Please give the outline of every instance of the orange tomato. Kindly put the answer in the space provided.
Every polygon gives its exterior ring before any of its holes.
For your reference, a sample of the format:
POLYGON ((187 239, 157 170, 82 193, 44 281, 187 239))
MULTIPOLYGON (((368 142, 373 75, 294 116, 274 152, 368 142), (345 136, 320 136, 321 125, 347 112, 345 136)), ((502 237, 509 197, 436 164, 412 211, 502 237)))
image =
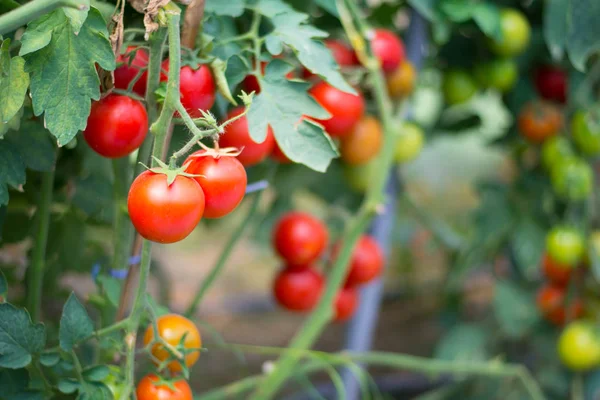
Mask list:
POLYGON ((533 102, 526 105, 521 111, 518 118, 518 127, 521 134, 530 141, 536 143, 540 143, 549 138, 557 134, 563 126, 563 119, 562 114, 559 108, 551 103, 543 102, 533 102))
POLYGON ((405 61, 397 67, 390 75, 386 76, 388 92, 391 97, 398 98, 406 97, 412 93, 415 84, 417 73, 413 65, 409 61, 405 61))
POLYGON ((349 134, 341 139, 340 150, 342 160, 346 163, 352 165, 358 165, 366 163, 375 157, 378 153, 382 144, 383 137, 381 125, 377 119, 371 116, 365 116, 355 125, 349 134))

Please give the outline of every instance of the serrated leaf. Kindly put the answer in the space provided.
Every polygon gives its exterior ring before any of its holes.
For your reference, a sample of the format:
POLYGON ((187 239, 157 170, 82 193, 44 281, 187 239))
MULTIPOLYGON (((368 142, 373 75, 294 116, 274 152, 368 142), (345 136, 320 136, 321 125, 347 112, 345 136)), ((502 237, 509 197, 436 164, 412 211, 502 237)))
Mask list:
POLYGON ((44 113, 45 126, 57 139, 60 146, 67 144, 79 131, 85 129, 92 101, 99 99, 99 80, 94 63, 98 64, 105 70, 113 70, 115 66, 115 59, 111 48, 105 23, 98 10, 92 8, 79 33, 76 36, 74 28, 61 8, 42 18, 30 23, 23 37, 23 45, 20 54, 25 56, 26 70, 31 75, 31 90, 34 113, 37 117, 44 113))
POLYGON ((60 359, 60 354, 57 352, 48 352, 40 355, 40 362, 43 366, 50 367, 57 365, 61 358, 60 359))
POLYGON ((18 130, 20 126, 21 120, 23 113, 23 108, 22 108, 16 113, 18 114, 14 115, 12 119, 5 123, 1 121, 0 122, 0 139, 2 139, 5 134, 10 130, 18 130))
POLYGON ((22 107, 29 84, 29 75, 24 71, 25 60, 21 57, 10 57, 9 49, 11 40, 7 39, 0 44, 0 89, 0 118, 0 122, 7 123, 13 118, 22 107))
POLYGON ((42 351, 45 345, 46 335, 44 326, 40 323, 32 323, 30 316, 24 309, 19 309, 8 303, 0 304, 0 367, 15 369, 27 366, 31 361, 33 355, 42 351))
POLYGON ((229 0, 225 1, 221 0, 207 0, 205 6, 205 11, 211 13, 224 16, 238 17, 242 15, 244 11, 245 5, 245 0, 229 0))
POLYGON ((539 319, 539 315, 536 308, 536 302, 532 295, 514 284, 507 281, 498 281, 495 286, 493 303, 495 315, 500 325, 501 330, 507 335, 512 338, 520 338, 527 334, 535 325, 539 319))
POLYGON ((565 42, 567 47, 572 64, 580 71, 584 71, 586 62, 589 57, 600 49, 600 24, 598 24, 598 15, 600 15, 600 3, 596 0, 579 0, 569 2, 569 9, 567 15, 567 23, 569 27, 565 42))
POLYGON ((217 58, 210 63, 210 67, 216 82, 219 93, 232 104, 237 105, 237 103, 233 97, 230 90, 229 84, 228 84, 225 72, 227 67, 227 63, 222 60, 217 58))
POLYGON ((12 143, 19 152, 27 168, 37 171, 50 171, 54 166, 56 157, 56 153, 49 131, 38 121, 24 118, 18 131, 7 135, 7 140, 12 143))
POLYGON ((0 205, 7 205, 9 199, 8 186, 15 188, 17 188, 24 184, 26 179, 25 170, 25 164, 19 152, 12 143, 4 140, 0 142, 0 205))
POLYGON ((99 382, 103 381, 110 373, 108 366, 104 365, 97 365, 84 369, 82 374, 84 378, 88 381, 92 381, 99 382))
POLYGON ((66 351, 71 351, 77 343, 89 337, 93 334, 94 328, 93 323, 88 315, 86 310, 76 297, 74 293, 71 293, 63 309, 60 321, 59 334, 59 339, 60 347, 66 351))
POLYGON ((74 33, 77 35, 82 27, 88 15, 88 12, 90 8, 90 0, 81 0, 82 2, 79 8, 68 7, 64 7, 63 10, 66 16, 69 20, 73 29, 74 33))
POLYGON ((452 328, 442 339, 437 346, 435 352, 435 357, 439 359, 462 362, 477 362, 486 360, 488 356, 486 349, 487 339, 487 334, 483 328, 479 326, 470 324, 461 324, 452 328))
POLYGON ((566 15, 567 17, 569 6, 569 2, 564 0, 546 0, 543 10, 544 14, 543 15, 544 20, 543 27, 543 35, 550 53, 554 59, 561 59, 564 53, 565 40, 566 40, 568 28, 566 15))
POLYGON ((521 218, 517 224, 512 239, 511 245, 518 267, 527 279, 532 280, 539 277, 540 263, 545 247, 545 240, 546 234, 545 230, 530 218, 521 218))
POLYGON ((472 15, 472 18, 484 34, 495 39, 501 39, 502 34, 500 14, 497 6, 492 3, 485 2, 475 4, 472 15))

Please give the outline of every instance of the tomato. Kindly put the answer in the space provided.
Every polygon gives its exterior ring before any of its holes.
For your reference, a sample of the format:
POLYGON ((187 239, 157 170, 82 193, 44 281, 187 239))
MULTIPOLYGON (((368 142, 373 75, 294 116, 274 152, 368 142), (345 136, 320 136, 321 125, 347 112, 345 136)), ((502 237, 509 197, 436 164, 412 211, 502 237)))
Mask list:
POLYGON ((518 78, 518 68, 517 63, 512 59, 502 58, 491 61, 487 66, 487 71, 489 75, 489 87, 496 89, 503 93, 510 91, 514 86, 518 78))
POLYGON ((345 321, 352 317, 358 305, 359 299, 359 294, 357 289, 353 287, 343 287, 337 294, 334 305, 335 311, 334 321, 339 322, 345 321))
MULTIPOLYGON (((200 110, 208 111, 213 106, 216 96, 216 89, 213 77, 209 67, 204 64, 195 68, 186 65, 181 67, 180 72, 180 99, 183 106, 192 118, 198 118, 202 116, 200 110)), ((162 68, 167 74, 169 69, 169 63, 166 59, 162 64, 162 68)), ((165 82, 169 79, 166 74, 161 74, 160 80, 165 82)))
POLYGON ((491 39, 491 48, 497 55, 509 57, 517 55, 523 52, 528 45, 530 40, 530 25, 526 17, 519 10, 507 8, 502 10, 500 15, 501 33, 501 37, 499 40, 491 39))
POLYGON ((574 141, 580 150, 587 155, 594 156, 600 154, 600 119, 592 113, 586 113, 582 111, 577 111, 574 115, 571 124, 571 129, 574 141))
POLYGON ((306 213, 298 212, 287 212, 277 223, 273 232, 273 244, 275 249, 282 258, 286 261, 288 265, 302 265, 309 264, 318 259, 326 247, 328 240, 328 232, 326 226, 318 219, 306 213))
POLYGON ((350 133, 354 125, 363 117, 365 110, 365 102, 363 96, 359 91, 357 95, 346 93, 324 82, 319 82, 312 87, 309 92, 317 102, 331 114, 330 119, 320 120, 316 119, 332 137, 341 137, 350 133))
POLYGON ((280 271, 274 282, 274 294, 275 298, 280 305, 285 308, 292 311, 309 311, 317 304, 322 293, 324 285, 324 280, 321 274, 310 267, 305 269, 286 268, 280 271))
POLYGON ((114 365, 108 365, 109 373, 106 377, 102 382, 110 391, 114 399, 120 399, 121 394, 123 393, 124 387, 124 383, 120 377, 120 368, 114 365))
POLYGON ((394 158, 397 163, 405 163, 414 160, 421 152, 424 142, 424 134, 421 128, 416 124, 409 122, 404 122, 399 130, 395 146, 394 158))
POLYGON ((341 159, 346 163, 352 165, 363 164, 374 158, 378 153, 381 147, 383 139, 383 135, 381 126, 378 120, 371 116, 365 116, 355 125, 350 133, 341 139, 340 149, 341 159))
POLYGON ((405 97, 411 94, 414 88, 416 79, 417 73, 413 65, 409 61, 405 61, 386 77, 387 88, 389 95, 393 98, 400 98, 405 97))
POLYGON ((565 226, 557 226, 550 231, 546 238, 546 252, 555 262, 568 265, 576 265, 580 263, 584 255, 585 247, 583 235, 577 229, 565 226))
POLYGON ((478 89, 476 83, 469 73, 463 70, 452 70, 445 73, 442 88, 445 100, 449 105, 453 105, 466 102, 474 96, 478 89))
MULTIPOLYGON (((352 254, 345 285, 347 287, 353 287, 370 282, 381 274, 384 264, 384 258, 383 251, 377 242, 371 237, 367 235, 363 235, 358 240, 352 254)), ((332 252, 332 259, 336 259, 341 247, 341 243, 336 243, 332 252)))
POLYGON ((193 400, 193 393, 187 381, 183 379, 179 379, 173 382, 171 387, 165 383, 159 383, 159 377, 153 374, 149 374, 140 380, 137 386, 136 395, 137 400, 193 400))
POLYGON ((246 172, 242 164, 236 158, 229 156, 218 156, 208 155, 205 150, 201 150, 190 155, 183 165, 187 164, 186 172, 191 174, 200 175, 193 178, 201 185, 204 194, 205 200, 204 218, 220 218, 232 212, 241 202, 245 194, 247 182, 247 177, 246 172))
MULTIPOLYGON (((185 363, 188 368, 194 365, 199 357, 202 343, 200 334, 195 324, 190 320, 178 314, 167 314, 157 318, 156 322, 159 337, 167 343, 182 352, 181 346, 186 349, 185 356, 185 363)), ((173 358, 167 349, 163 348, 163 345, 157 342, 152 345, 151 353, 155 361, 160 362, 173 358)), ((154 339, 154 330, 152 325, 148 325, 144 335, 144 346, 148 346, 154 339)), ((167 364, 167 368, 172 372, 179 372, 183 369, 180 360, 173 360, 167 364)))
MULTIPOLYGON (((250 74, 245 77, 242 83, 243 90, 247 93, 255 92, 255 94, 260 94, 261 90, 259 82, 256 76, 250 74)), ((262 72, 264 75, 267 62, 265 61, 261 61, 260 63, 262 72)))
POLYGON ((271 158, 282 164, 288 164, 292 163, 292 159, 291 161, 282 151, 277 143, 275 143, 275 145, 271 154, 271 158))
POLYGON ((567 303, 565 288, 559 286, 545 285, 538 290, 537 297, 537 305, 542 315, 550 322, 556 325, 562 325, 567 321, 575 320, 582 317, 584 313, 584 309, 582 301, 579 298, 571 299, 567 303))
POLYGON ((543 98, 561 103, 565 103, 567 94, 567 74, 558 67, 549 65, 539 67, 535 72, 534 79, 535 86, 538 92, 543 98))
POLYGON ((576 157, 571 157, 562 160, 553 167, 551 171, 551 182, 555 193, 562 198, 569 200, 578 201, 586 199, 592 191, 593 183, 593 172, 590 166, 586 161, 576 157))
MULTIPOLYGON (((114 87, 120 89, 127 90, 130 82, 134 80, 141 69, 147 68, 149 57, 147 51, 144 49, 137 49, 133 46, 128 46, 125 53, 118 55, 116 61, 119 66, 114 70, 114 87), (133 59, 130 58, 133 54, 133 59)), ((138 80, 134 83, 133 90, 136 93, 141 96, 145 96, 147 81, 147 71, 144 71, 138 80)))
POLYGON ((542 145, 542 163, 547 170, 551 171, 553 167, 557 165, 568 158, 572 158, 575 154, 575 153, 569 141, 566 137, 557 135, 545 140, 542 145))
MULTIPOLYGON (((259 163, 265 159, 273 150, 275 146, 275 140, 273 132, 270 126, 267 129, 266 137, 262 143, 256 143, 250 136, 247 118, 244 116, 225 126, 225 133, 219 137, 219 145, 222 147, 235 147, 242 151, 236 158, 245 166, 251 166, 259 163)), ((242 113, 244 109, 243 107, 238 107, 229 112, 227 116, 228 120, 242 113)))
POLYGON ((573 270, 576 266, 558 263, 545 253, 542 260, 542 266, 544 274, 548 280, 550 280, 553 284, 561 286, 566 286, 571 278, 573 270))
POLYGON ((129 97, 111 94, 92 104, 86 128, 83 132, 84 137, 89 146, 100 155, 110 158, 119 158, 129 154, 140 147, 146 136, 148 129, 148 119, 146 111, 142 103, 129 97))
POLYGON ((369 185, 373 178, 377 173, 377 164, 374 159, 365 164, 357 165, 345 165, 342 171, 346 182, 351 189, 359 193, 363 193, 367 191, 369 185))
POLYGON ((581 371, 592 369, 600 364, 600 341, 597 330, 590 322, 578 321, 569 324, 562 332, 558 342, 558 350, 559 356, 563 364, 572 370, 581 371))
POLYGON ((518 118, 518 127, 521 134, 530 141, 536 143, 540 143, 549 138, 557 134, 563 126, 563 121, 561 112, 555 105, 545 102, 531 102, 524 106, 520 112, 518 118))
POLYGON ((130 188, 128 198, 128 209, 132 223, 140 235, 149 240, 161 243, 172 243, 182 240, 190 234, 199 222, 204 212, 205 200, 202 188, 194 179, 183 176, 177 176, 172 184, 168 185, 166 175, 149 171, 145 171, 134 180, 130 188))
POLYGON ((371 49, 375 57, 379 59, 383 71, 387 74, 394 72, 404 60, 405 54, 404 46, 400 38, 390 30, 382 29, 375 29, 374 34, 370 42, 371 49))
MULTIPOLYGON (((354 52, 351 48, 350 48, 343 42, 339 40, 329 39, 324 41, 325 46, 331 51, 333 57, 337 64, 341 67, 350 67, 359 63, 354 52)), ((308 79, 314 77, 315 75, 305 68, 303 68, 302 75, 304 79, 308 79)))

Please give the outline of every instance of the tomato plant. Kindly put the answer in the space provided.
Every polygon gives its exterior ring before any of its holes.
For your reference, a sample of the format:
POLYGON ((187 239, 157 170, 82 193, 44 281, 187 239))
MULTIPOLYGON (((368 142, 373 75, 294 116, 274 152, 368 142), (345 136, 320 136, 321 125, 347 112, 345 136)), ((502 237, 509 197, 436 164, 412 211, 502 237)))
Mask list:
POLYGON ((187 381, 181 379, 171 383, 161 383, 159 377, 155 375, 146 375, 138 384, 136 390, 137 399, 142 400, 162 400, 166 399, 173 400, 191 400, 193 396, 191 389, 187 381))
MULTIPOLYGON (((180 99, 183 106, 192 118, 202 117, 201 110, 209 110, 215 102, 216 90, 214 79, 210 70, 206 65, 201 65, 194 67, 187 65, 181 67, 180 74, 180 99)), ((166 72, 161 75, 161 81, 168 81, 169 62, 166 59, 162 66, 162 70, 166 72)))

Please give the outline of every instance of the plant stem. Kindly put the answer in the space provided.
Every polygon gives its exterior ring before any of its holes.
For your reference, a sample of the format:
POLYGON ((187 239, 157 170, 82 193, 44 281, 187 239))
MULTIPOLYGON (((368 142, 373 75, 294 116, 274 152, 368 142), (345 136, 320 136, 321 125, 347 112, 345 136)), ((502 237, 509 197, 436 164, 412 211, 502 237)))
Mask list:
POLYGON ((127 198, 130 181, 131 166, 127 157, 112 160, 113 172, 113 192, 115 208, 115 213, 113 223, 113 243, 114 251, 113 256, 112 269, 116 270, 126 268, 128 265, 129 252, 131 244, 132 234, 132 226, 129 221, 127 209, 127 198))
POLYGON ((0 16, 0 36, 13 31, 35 19, 60 7, 68 7, 83 10, 86 6, 81 0, 34 0, 19 7, 7 13, 0 16))
POLYGON ((52 166, 52 170, 42 173, 42 179, 36 214, 37 224, 31 263, 28 278, 28 285, 27 308, 30 314, 32 321, 37 322, 40 318, 41 299, 43 287, 43 278, 45 266, 45 259, 49 228, 50 224, 51 206, 53 194, 55 168, 52 166))

